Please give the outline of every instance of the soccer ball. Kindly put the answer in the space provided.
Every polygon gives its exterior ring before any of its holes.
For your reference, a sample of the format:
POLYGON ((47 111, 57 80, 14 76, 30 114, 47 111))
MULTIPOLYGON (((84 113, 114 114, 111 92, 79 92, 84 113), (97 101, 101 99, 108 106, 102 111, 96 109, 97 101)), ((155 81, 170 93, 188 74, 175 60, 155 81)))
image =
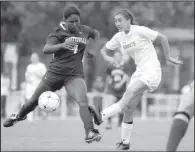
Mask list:
POLYGON ((45 91, 47 92, 43 92, 40 96, 38 100, 38 104, 41 109, 46 112, 52 112, 56 110, 59 106, 60 104, 60 100, 59 96, 55 93, 51 91, 45 91))

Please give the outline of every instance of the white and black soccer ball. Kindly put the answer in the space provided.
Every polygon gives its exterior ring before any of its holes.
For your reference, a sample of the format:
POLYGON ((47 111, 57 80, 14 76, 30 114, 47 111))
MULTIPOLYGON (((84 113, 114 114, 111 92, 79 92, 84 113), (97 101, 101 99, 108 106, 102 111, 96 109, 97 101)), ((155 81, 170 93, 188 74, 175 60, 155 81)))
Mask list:
POLYGON ((40 108, 41 109, 46 112, 52 112, 56 110, 59 106, 60 104, 60 100, 59 96, 55 93, 51 91, 45 91, 47 92, 43 92, 40 96, 38 100, 38 104, 40 108))

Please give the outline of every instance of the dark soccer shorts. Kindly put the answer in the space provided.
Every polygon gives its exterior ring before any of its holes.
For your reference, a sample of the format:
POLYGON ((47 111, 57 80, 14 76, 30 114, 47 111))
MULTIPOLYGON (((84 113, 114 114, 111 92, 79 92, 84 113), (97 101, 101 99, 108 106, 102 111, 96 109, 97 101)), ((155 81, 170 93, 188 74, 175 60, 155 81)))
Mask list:
POLYGON ((50 89, 52 91, 60 90, 61 88, 75 78, 84 78, 84 75, 83 74, 73 75, 62 75, 53 73, 49 71, 48 70, 44 76, 43 76, 42 80, 50 89))

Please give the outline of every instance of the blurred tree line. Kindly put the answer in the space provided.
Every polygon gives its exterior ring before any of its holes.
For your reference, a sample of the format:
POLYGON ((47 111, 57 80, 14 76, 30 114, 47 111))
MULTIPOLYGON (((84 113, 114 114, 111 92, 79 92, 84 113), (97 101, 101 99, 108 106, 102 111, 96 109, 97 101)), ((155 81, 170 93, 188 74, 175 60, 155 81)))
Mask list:
MULTIPOLYGON (((99 30, 102 37, 110 38, 116 31, 114 26, 114 22, 112 17, 115 10, 120 7, 127 8, 131 10, 134 14, 138 23, 144 25, 151 27, 173 27, 190 28, 194 28, 194 2, 118 2, 76 2, 74 3, 80 8, 82 17, 82 23, 90 26, 99 30)), ((54 27, 59 23, 62 18, 62 14, 63 10, 70 2, 44 2, 40 1, 34 2, 16 2, 6 1, 1 3, 1 41, 15 41, 24 42, 28 47, 32 47, 36 48, 44 44, 45 38, 52 29, 54 27)), ((33 50, 26 50, 25 48, 25 52, 19 52, 24 55, 29 53, 28 52, 33 50)))
MULTIPOLYGON (((86 2, 74 2, 81 10, 81 20, 82 24, 85 24, 100 31, 101 38, 110 39, 116 31, 114 24, 113 15, 116 9, 121 8, 128 8, 135 16, 137 22, 141 25, 152 27, 164 28, 168 27, 187 28, 194 29, 194 2, 124 2, 120 1, 112 2, 98 2, 92 1, 86 2)), ((49 33, 62 19, 63 9, 72 2, 42 2, 44 1, 28 2, 29 1, 23 2, 5 1, 1 3, 1 42, 17 42, 22 45, 20 45, 20 56, 28 56, 32 52, 38 52, 40 53, 45 41, 45 39, 49 33)), ((88 61, 88 67, 89 71, 94 69, 95 63, 91 61, 88 61)), ((87 73, 88 77, 92 79, 94 73, 87 73)), ((98 62, 102 65, 97 65, 100 67, 104 67, 102 62, 100 61, 98 62)), ((100 46, 101 47, 105 40, 103 40, 100 46)))

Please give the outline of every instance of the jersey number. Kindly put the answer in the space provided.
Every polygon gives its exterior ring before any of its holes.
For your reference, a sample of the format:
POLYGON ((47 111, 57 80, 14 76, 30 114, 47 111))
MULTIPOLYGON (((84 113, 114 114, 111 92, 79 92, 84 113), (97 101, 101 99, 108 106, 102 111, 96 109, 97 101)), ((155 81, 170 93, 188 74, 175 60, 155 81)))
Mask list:
POLYGON ((78 45, 75 45, 73 49, 74 53, 73 51, 74 54, 78 53, 78 45))

